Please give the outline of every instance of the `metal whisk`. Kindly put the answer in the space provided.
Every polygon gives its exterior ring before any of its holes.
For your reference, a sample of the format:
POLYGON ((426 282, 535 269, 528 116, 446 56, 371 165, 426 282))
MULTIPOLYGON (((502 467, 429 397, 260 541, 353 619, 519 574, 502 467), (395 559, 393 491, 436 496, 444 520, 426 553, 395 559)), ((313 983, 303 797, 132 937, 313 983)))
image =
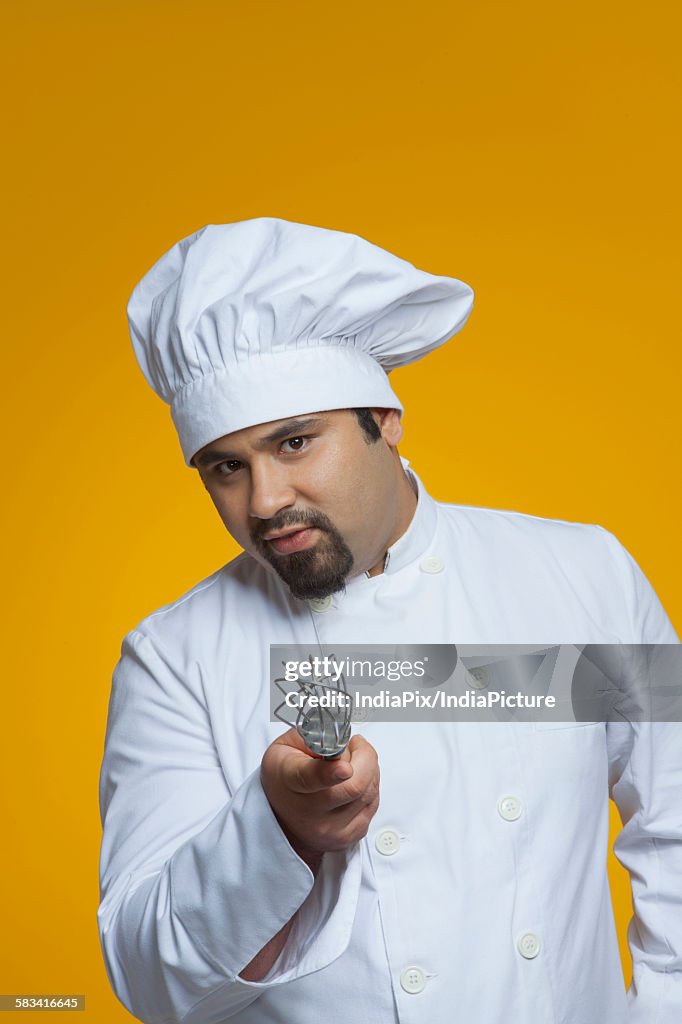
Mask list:
POLYGON ((285 696, 293 694, 294 706, 285 700, 274 711, 275 717, 286 724, 295 727, 310 751, 326 759, 339 757, 350 741, 353 704, 352 696, 348 693, 344 677, 340 675, 338 681, 332 680, 330 676, 318 674, 309 678, 298 678, 294 684, 283 677, 274 680, 278 688, 285 696))

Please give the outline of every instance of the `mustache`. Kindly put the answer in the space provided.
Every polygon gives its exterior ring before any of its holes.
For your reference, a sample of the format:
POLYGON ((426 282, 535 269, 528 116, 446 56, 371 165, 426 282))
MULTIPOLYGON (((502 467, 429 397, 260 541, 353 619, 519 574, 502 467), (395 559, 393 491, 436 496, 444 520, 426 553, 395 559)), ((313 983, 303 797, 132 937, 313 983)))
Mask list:
POLYGON ((256 543, 263 544, 263 537, 267 533, 297 526, 309 528, 315 527, 319 529, 328 531, 333 528, 330 520, 325 514, 317 510, 307 509, 298 510, 292 509, 284 509, 275 516, 268 520, 258 520, 250 530, 251 539, 256 543))

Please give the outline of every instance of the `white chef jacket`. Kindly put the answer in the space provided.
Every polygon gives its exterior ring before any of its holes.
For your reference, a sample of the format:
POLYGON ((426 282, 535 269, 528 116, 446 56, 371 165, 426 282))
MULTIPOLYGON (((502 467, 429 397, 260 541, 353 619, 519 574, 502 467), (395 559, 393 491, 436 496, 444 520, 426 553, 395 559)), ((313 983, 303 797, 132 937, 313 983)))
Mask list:
POLYGON ((680 1024, 682 1010, 682 725, 473 722, 368 722, 357 728, 377 748, 381 770, 381 803, 366 838, 347 851, 325 855, 317 879, 289 846, 258 781, 260 759, 283 725, 269 722, 269 644, 454 643, 458 644, 667 643, 678 641, 648 581, 616 539, 602 528, 434 502, 418 481, 418 505, 410 527, 390 550, 383 575, 352 578, 344 592, 324 601, 297 601, 274 574, 244 553, 170 605, 145 618, 125 639, 114 675, 101 780, 102 841, 100 932, 110 983, 125 1006, 146 1024, 348 1024, 501 1024, 680 1024), (631 876, 636 912, 630 931, 635 980, 625 996, 606 872, 609 793, 625 822, 615 850, 631 876), (246 982, 237 975, 295 913, 295 923, 281 955, 263 982, 246 982))

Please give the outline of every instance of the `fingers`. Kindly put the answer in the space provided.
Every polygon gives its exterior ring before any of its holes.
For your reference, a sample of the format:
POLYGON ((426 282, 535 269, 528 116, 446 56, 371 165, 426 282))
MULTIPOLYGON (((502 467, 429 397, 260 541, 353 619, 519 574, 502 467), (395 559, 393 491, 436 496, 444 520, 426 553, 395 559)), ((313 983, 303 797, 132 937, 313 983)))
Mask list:
POLYGON ((282 784, 293 793, 302 794, 311 794, 329 789, 339 782, 349 779, 354 773, 350 761, 350 753, 346 750, 339 759, 327 760, 313 755, 305 746, 304 742, 295 730, 290 730, 273 743, 266 755, 279 773, 282 784))
POLYGON ((362 838, 366 834, 379 803, 379 770, 377 754, 373 747, 360 736, 353 736, 342 758, 329 761, 311 754, 295 730, 290 730, 272 743, 264 755, 261 767, 261 780, 267 797, 294 848, 320 852, 343 849, 362 838))
POLYGON ((364 838, 379 805, 378 795, 368 806, 356 802, 308 823, 304 835, 304 841, 307 848, 316 851, 329 851, 342 850, 364 838))
POLYGON ((346 780, 340 780, 329 790, 328 799, 330 808, 337 808, 358 800, 364 800, 368 793, 379 788, 379 770, 377 753, 371 745, 361 736, 353 736, 349 744, 350 764, 353 773, 346 780))
POLYGON ((280 768, 284 785, 294 793, 309 794, 329 790, 328 808, 333 809, 361 798, 378 772, 378 761, 376 751, 360 736, 353 736, 343 756, 330 761, 312 756, 299 736, 295 734, 303 749, 295 742, 289 743, 287 734, 281 737, 283 750, 280 768))
POLYGON ((302 753, 288 754, 280 765, 282 784, 293 793, 300 794, 315 794, 326 790, 331 791, 333 787, 351 777, 353 770, 349 761, 327 761, 322 759, 314 758, 302 753))

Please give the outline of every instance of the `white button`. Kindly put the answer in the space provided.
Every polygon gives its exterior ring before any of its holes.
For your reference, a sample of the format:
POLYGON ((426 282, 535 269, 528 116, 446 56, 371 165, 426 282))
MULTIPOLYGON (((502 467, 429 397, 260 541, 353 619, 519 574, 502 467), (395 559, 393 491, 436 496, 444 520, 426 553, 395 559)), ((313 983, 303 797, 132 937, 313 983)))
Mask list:
POLYGON ((313 598, 308 600, 308 603, 311 610, 317 613, 323 613, 327 612, 331 609, 333 601, 331 596, 320 598, 313 598))
POLYGON ((531 932, 522 934, 517 941, 517 949, 524 958, 528 959, 532 959, 536 957, 540 950, 540 940, 538 936, 531 932))
POLYGON ((484 668, 472 668, 468 670, 469 681, 471 686, 477 689, 482 689, 486 687, 488 683, 488 674, 484 668))
POLYGON ((427 574, 437 574, 443 571, 444 567, 443 561, 437 555, 430 555, 423 559, 420 564, 420 569, 427 574))
POLYGON ((372 715, 372 709, 366 706, 358 707, 357 706, 353 708, 351 716, 351 722, 360 723, 368 721, 372 715))
POLYGON ((398 833, 395 829, 389 828, 385 828, 377 833, 375 840, 375 846, 378 852, 385 856, 391 856, 398 852, 400 845, 400 838, 398 833))
POLYGON ((426 975, 421 967, 414 965, 410 965, 401 972, 400 979, 401 986, 407 993, 416 994, 422 992, 426 985, 426 975))
POLYGON ((498 803, 498 811, 501 817, 507 821, 515 821, 522 815, 522 804, 520 800, 513 796, 503 796, 498 803))

